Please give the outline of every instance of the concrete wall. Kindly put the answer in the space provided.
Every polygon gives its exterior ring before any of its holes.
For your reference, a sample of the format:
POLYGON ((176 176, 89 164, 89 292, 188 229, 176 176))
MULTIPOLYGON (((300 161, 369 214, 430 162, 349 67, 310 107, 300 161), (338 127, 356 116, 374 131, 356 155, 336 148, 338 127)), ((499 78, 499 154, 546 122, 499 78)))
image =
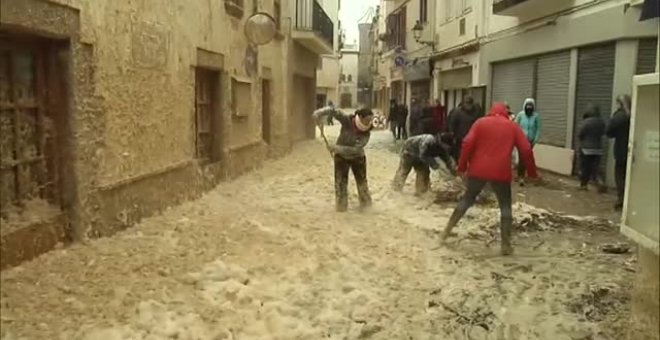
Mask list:
MULTIPOLYGON (((69 210, 77 238, 110 234, 168 206, 196 196, 224 178, 236 176, 259 165, 268 154, 278 155, 287 151, 291 143, 289 132, 292 125, 308 123, 300 120, 289 124, 289 113, 302 106, 308 108, 306 100, 291 100, 294 73, 315 79, 317 56, 291 40, 287 22, 283 22, 283 35, 271 43, 258 49, 258 71, 251 75, 246 74, 243 58, 248 45, 243 33, 243 21, 252 10, 252 0, 246 0, 243 20, 227 15, 223 2, 197 0, 185 2, 166 2, 156 6, 146 0, 102 2, 83 0, 38 1, 34 0, 2 0, 1 24, 70 41, 70 106, 68 114, 72 117, 73 156, 70 175, 73 189, 69 210), (202 165, 194 158, 194 67, 204 62, 201 50, 217 56, 215 66, 220 73, 220 162, 202 165), (249 111, 243 118, 232 117, 232 77, 251 84, 251 98, 261 98, 261 78, 270 78, 272 94, 271 144, 266 146, 261 137, 261 100, 248 100, 249 111)), ((286 11, 292 1, 282 0, 283 17, 291 17, 286 11)), ((260 3, 260 9, 272 13, 272 2, 260 3)), ((311 92, 309 102, 315 100, 311 92)))
POLYGON ((659 284, 660 270, 660 263, 658 255, 649 250, 640 247, 638 254, 638 261, 636 278, 634 284, 632 294, 632 318, 627 339, 631 340, 644 339, 659 339, 660 335, 660 288, 659 284))
POLYGON ((353 83, 357 83, 358 77, 358 73, 359 67, 358 69, 359 62, 358 64, 359 55, 357 51, 343 51, 342 58, 340 59, 341 69, 342 74, 346 75, 346 81, 341 83, 340 85, 343 86, 347 84, 353 83), (350 83, 348 80, 348 75, 351 75, 352 80, 350 83))
POLYGON ((448 0, 436 5, 435 17, 436 35, 438 36, 436 49, 441 53, 447 50, 474 40, 484 34, 483 20, 484 10, 489 10, 483 6, 484 1, 470 1, 464 9, 462 5, 463 1, 448 0), (460 19, 465 19, 465 34, 460 36, 459 25, 460 19))
POLYGON ((317 70, 317 88, 330 88, 336 91, 339 83, 340 69, 340 61, 337 57, 331 56, 323 56, 321 68, 317 70))
MULTIPOLYGON (((596 6, 592 6, 554 19, 544 19, 534 24, 518 27, 503 34, 495 35, 491 32, 486 38, 481 50, 481 61, 487 65, 494 62, 539 54, 602 42, 615 40, 653 36, 658 36, 657 25, 651 22, 638 22, 640 11, 637 7, 629 8, 624 14, 624 4, 620 1, 607 1, 596 6)), ((479 73, 479 79, 489 81, 490 67, 482 67, 479 73)), ((489 16, 486 20, 504 20, 497 16, 489 16)), ((632 84, 632 80, 628 81, 632 84)))

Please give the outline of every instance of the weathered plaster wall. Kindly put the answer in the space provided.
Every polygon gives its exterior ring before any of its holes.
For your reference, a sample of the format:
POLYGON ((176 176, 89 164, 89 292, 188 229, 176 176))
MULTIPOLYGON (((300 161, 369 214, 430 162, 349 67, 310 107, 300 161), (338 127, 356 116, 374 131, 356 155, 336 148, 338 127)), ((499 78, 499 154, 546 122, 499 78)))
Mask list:
MULTIPOLYGON (((145 0, 109 1, 75 0, 2 0, 2 23, 41 35, 63 39, 69 45, 67 71, 70 77, 68 113, 70 117, 71 158, 65 165, 69 190, 66 202, 77 237, 108 235, 166 207, 194 197, 223 179, 233 177, 259 166, 268 155, 278 156, 288 151, 291 144, 290 127, 309 126, 307 121, 294 120, 289 124, 291 112, 306 112, 314 99, 312 90, 308 98, 290 98, 294 73, 315 79, 317 55, 291 41, 286 20, 281 35, 272 43, 258 48, 258 65, 256 74, 247 75, 244 65, 244 54, 247 46, 242 24, 252 10, 253 0, 246 0, 243 20, 226 15, 223 1, 171 1, 158 4, 145 0), (199 49, 218 55, 222 62, 219 94, 221 107, 216 113, 220 130, 219 163, 200 165, 194 157, 194 66, 198 63, 199 49), (247 100, 248 115, 239 119, 232 117, 232 76, 251 83, 251 94, 247 100), (271 142, 268 146, 262 139, 262 77, 271 80, 271 142)), ((272 13, 272 2, 259 1, 259 10, 272 13)), ((282 9, 289 8, 288 0, 282 0, 282 9)))

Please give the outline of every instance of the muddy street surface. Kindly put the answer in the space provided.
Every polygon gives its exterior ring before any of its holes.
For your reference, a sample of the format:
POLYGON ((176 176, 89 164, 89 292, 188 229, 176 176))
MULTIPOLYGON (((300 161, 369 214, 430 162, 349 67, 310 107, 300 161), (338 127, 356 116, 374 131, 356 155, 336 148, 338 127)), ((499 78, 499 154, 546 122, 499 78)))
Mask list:
MULTIPOLYGON (((440 247, 436 233, 443 228, 455 202, 438 202, 436 193, 414 198, 412 174, 402 195, 389 190, 399 160, 389 131, 375 132, 367 151, 369 180, 375 206, 368 212, 358 212, 355 185, 351 178, 349 213, 334 213, 332 162, 320 139, 299 144, 286 158, 265 164, 263 168, 219 187, 195 201, 174 207, 116 236, 53 251, 19 267, 3 271, 1 281, 2 302, 1 325, 2 340, 53 339, 115 340, 126 339, 248 340, 381 339, 395 340, 452 339, 620 339, 628 317, 628 296, 634 250, 622 255, 603 252, 602 245, 623 242, 610 218, 611 198, 593 193, 576 192, 572 183, 549 176, 543 186, 516 188, 514 256, 499 257, 498 211, 492 202, 472 208, 456 229, 457 237, 440 247), (545 209, 562 210, 565 216, 545 209)), ((434 175, 434 189, 446 188, 450 183, 437 171, 434 175)), ((332 141, 338 127, 327 132, 332 141)))

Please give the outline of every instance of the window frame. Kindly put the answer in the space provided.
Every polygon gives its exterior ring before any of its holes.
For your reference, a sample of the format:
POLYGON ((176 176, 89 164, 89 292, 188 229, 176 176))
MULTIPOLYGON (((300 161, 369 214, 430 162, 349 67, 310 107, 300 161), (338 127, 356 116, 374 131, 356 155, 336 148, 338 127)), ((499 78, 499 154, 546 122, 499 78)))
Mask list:
POLYGON ((423 24, 424 24, 428 22, 428 0, 419 0, 419 22, 423 24))
POLYGON ((195 112, 194 116, 195 122, 195 158, 203 162, 212 162, 217 160, 217 156, 215 153, 215 144, 218 138, 217 123, 218 116, 217 113, 220 107, 219 98, 220 79, 221 75, 219 71, 208 67, 197 66, 194 68, 195 76, 195 90, 194 94, 195 112), (203 134, 207 138, 202 138, 203 134))

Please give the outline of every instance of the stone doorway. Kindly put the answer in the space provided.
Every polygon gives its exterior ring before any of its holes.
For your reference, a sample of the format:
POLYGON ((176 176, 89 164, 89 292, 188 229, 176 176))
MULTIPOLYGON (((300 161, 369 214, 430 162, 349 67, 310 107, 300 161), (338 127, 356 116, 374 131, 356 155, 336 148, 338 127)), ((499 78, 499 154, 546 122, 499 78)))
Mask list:
POLYGON ((66 42, 0 30, 0 217, 2 221, 0 225, 1 242, 0 267, 4 268, 32 258, 55 247, 57 243, 70 241, 71 235, 68 215, 65 210, 63 195, 63 183, 68 183, 63 177, 73 175, 62 170, 62 165, 69 162, 71 158, 68 149, 66 104, 67 100, 66 53, 60 53, 68 49, 66 42))

